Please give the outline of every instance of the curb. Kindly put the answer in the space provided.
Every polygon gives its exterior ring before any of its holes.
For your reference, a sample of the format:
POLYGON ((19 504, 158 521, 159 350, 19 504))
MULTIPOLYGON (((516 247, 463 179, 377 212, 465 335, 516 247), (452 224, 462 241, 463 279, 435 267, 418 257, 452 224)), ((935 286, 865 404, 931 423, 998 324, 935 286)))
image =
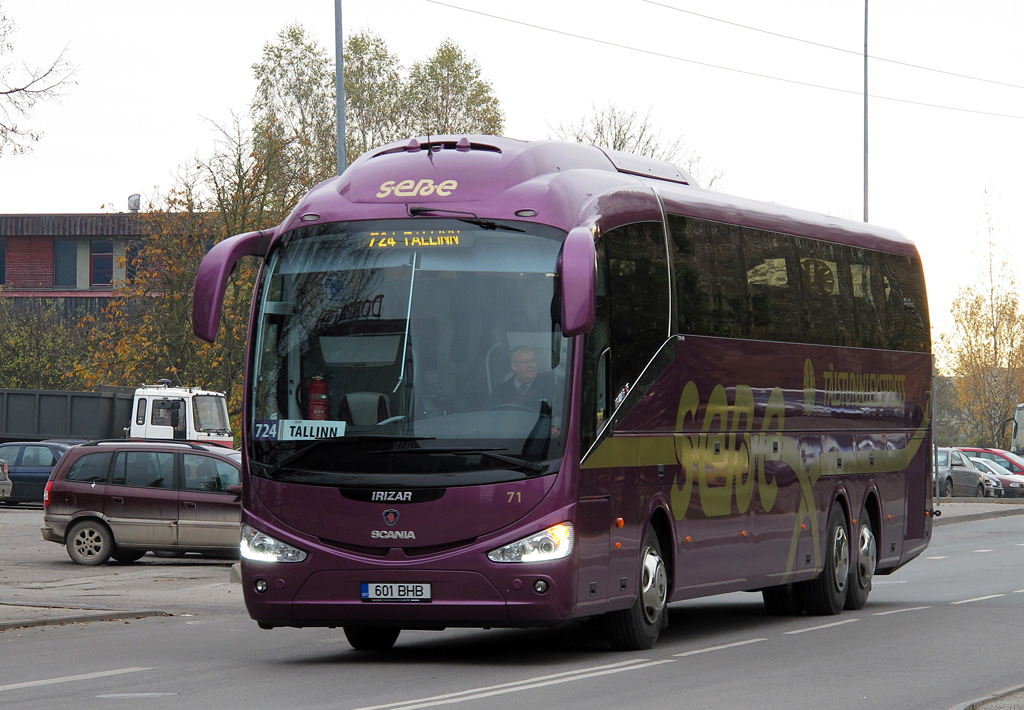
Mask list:
POLYGON ((79 611, 84 612, 77 614, 73 613, 58 615, 47 618, 40 617, 23 619, 15 621, 0 622, 0 632, 9 630, 45 626, 56 626, 68 624, 85 623, 96 621, 111 621, 129 619, 139 619, 158 616, 173 616, 173 614, 160 610, 79 610, 49 607, 34 607, 51 611, 66 611, 70 612, 79 611))
POLYGON ((1016 507, 1008 507, 1003 510, 995 510, 983 512, 964 514, 944 519, 942 515, 936 516, 933 515, 933 525, 942 525, 1006 517, 1024 514, 1024 507, 1020 508, 1016 507))

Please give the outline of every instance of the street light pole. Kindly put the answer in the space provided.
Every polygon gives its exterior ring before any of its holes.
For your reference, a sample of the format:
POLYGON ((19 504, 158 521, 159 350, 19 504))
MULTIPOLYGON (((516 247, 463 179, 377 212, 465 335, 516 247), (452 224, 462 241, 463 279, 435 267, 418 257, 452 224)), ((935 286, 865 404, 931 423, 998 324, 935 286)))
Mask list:
POLYGON ((867 0, 864 0, 864 221, 867 222, 867 0))
POLYGON ((337 125, 337 174, 341 175, 346 166, 345 129, 345 104, 344 81, 343 48, 342 17, 341 0, 335 0, 336 48, 336 103, 337 125))

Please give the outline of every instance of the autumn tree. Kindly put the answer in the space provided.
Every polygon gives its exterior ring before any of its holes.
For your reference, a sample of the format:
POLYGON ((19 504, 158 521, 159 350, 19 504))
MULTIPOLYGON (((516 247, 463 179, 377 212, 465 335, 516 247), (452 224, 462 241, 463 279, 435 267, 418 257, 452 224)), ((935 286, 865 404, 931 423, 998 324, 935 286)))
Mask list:
POLYGON ((346 157, 349 162, 372 148, 407 136, 409 132, 407 113, 402 106, 403 81, 401 64, 397 56, 391 53, 383 39, 373 33, 365 31, 349 36, 344 49, 346 157))
POLYGON ((404 94, 404 103, 409 110, 411 132, 417 135, 435 135, 460 133, 499 134, 503 131, 503 112, 490 84, 482 78, 482 69, 476 60, 469 57, 451 39, 446 39, 428 60, 415 63, 411 68, 404 94))
POLYGON ((210 209, 198 196, 196 174, 186 174, 159 207, 139 216, 144 235, 126 255, 128 278, 117 286, 114 298, 99 316, 86 318, 81 326, 87 330, 92 355, 82 374, 89 387, 105 384, 132 386, 169 377, 176 385, 203 387, 228 393, 234 411, 240 410, 245 338, 255 265, 243 265, 234 275, 225 303, 221 338, 214 344, 202 342, 192 335, 191 312, 191 292, 200 261, 210 246, 226 234, 220 213, 210 209))
MULTIPOLYGON (((29 151, 31 143, 39 140, 42 135, 39 131, 26 128, 19 124, 20 119, 28 118, 38 101, 58 100, 68 87, 74 84, 73 77, 75 69, 65 57, 66 49, 48 64, 38 67, 30 67, 21 63, 17 68, 12 63, 0 64, 0 154, 17 154, 29 151)), ((16 28, 14 22, 0 11, 0 55, 9 54, 14 51, 12 36, 16 28)))
POLYGON ((270 182, 268 193, 278 203, 278 207, 290 209, 309 188, 336 173, 335 73, 332 60, 315 39, 309 36, 301 25, 290 25, 278 34, 277 42, 264 44, 262 60, 252 66, 257 87, 250 109, 253 125, 254 146, 264 165, 264 179, 270 182))
POLYGON ((55 299, 0 298, 0 380, 4 387, 18 389, 74 389, 84 383, 76 374, 87 353, 86 333, 76 327, 76 322, 55 299))
POLYGON ((573 124, 560 124, 552 129, 555 137, 561 140, 583 143, 667 161, 680 166, 695 178, 703 187, 712 188, 721 180, 722 174, 714 170, 709 172, 700 165, 701 159, 696 153, 686 147, 681 137, 666 138, 651 124, 649 111, 641 117, 635 110, 627 110, 610 103, 600 108, 594 106, 591 113, 573 124))
POLYGON ((960 290, 952 308, 954 331, 939 340, 948 357, 942 366, 955 378, 953 404, 958 409, 962 428, 956 444, 1009 448, 1008 430, 1004 431, 1004 422, 1012 417, 1016 406, 1024 397, 1024 319, 1021 313, 1016 280, 1011 264, 998 250, 990 223, 988 239, 980 260, 980 274, 960 290))

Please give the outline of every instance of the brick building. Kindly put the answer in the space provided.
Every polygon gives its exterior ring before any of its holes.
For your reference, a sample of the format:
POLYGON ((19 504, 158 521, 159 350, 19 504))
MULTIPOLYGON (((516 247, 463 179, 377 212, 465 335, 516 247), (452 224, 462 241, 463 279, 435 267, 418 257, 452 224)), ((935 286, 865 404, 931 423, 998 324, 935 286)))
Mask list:
POLYGON ((69 313, 94 312, 107 304, 112 296, 115 283, 126 278, 122 258, 134 239, 140 236, 139 215, 132 213, 111 214, 0 214, 0 297, 6 298, 59 300, 69 313))

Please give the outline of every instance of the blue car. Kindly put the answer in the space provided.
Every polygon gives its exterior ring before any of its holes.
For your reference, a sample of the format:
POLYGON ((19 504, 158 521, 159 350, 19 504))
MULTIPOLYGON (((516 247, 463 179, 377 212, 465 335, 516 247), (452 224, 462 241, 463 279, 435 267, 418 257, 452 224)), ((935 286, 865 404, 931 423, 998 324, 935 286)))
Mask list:
MULTIPOLYGON (((44 490, 53 467, 65 452, 70 448, 69 444, 49 442, 10 442, 0 444, 0 461, 6 461, 8 468, 8 475, 13 488, 6 497, 0 497, 0 504, 15 505, 25 502, 42 504, 44 490)), ((4 492, 0 487, 0 496, 4 492)))

